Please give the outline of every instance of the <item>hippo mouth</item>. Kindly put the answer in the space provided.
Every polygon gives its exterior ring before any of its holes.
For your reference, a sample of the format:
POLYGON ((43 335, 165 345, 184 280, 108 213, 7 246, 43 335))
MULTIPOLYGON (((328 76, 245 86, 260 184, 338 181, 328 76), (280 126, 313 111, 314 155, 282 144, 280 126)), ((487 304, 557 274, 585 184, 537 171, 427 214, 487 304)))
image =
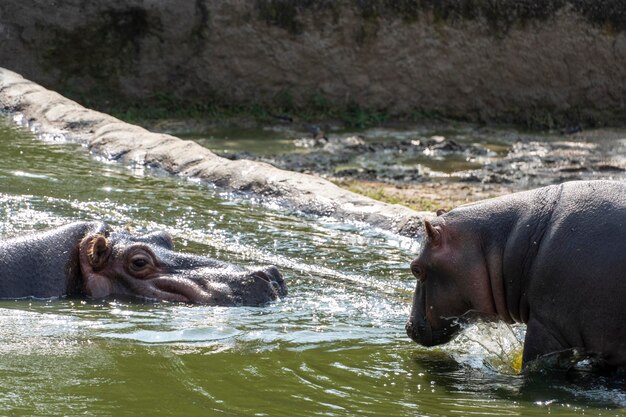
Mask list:
POLYGON ((151 280, 151 291, 147 298, 152 298, 165 301, 178 302, 201 302, 207 298, 209 294, 206 290, 196 283, 188 279, 173 277, 159 277, 151 280))
POLYGON ((425 319, 415 322, 412 317, 406 324, 405 328, 408 336, 414 341, 419 344, 428 347, 443 344, 449 342, 456 334, 460 328, 459 324, 451 321, 450 325, 440 329, 433 329, 430 323, 425 319))
POLYGON ((174 302, 197 303, 218 306, 247 305, 260 305, 275 300, 286 295, 287 291, 286 285, 282 276, 275 267, 270 267, 263 270, 256 271, 239 278, 224 281, 212 279, 183 277, 172 275, 165 275, 144 281, 146 287, 143 292, 145 298, 174 302))
POLYGON ((444 318, 445 326, 434 329, 426 316, 426 299, 425 292, 420 288, 416 288, 416 292, 411 315, 405 326, 407 334, 412 340, 421 345, 428 347, 443 344, 448 342, 457 334, 460 329, 460 325, 456 319, 444 318))

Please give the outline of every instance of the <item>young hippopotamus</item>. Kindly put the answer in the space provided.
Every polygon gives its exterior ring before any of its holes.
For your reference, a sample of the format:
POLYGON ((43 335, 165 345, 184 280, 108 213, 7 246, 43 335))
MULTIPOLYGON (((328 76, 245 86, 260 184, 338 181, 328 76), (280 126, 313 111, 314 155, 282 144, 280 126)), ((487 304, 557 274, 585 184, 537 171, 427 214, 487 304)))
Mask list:
POLYGON ((411 314, 406 326, 408 336, 418 343, 427 346, 447 343, 460 328, 459 323, 474 317, 479 317, 527 324, 523 356, 523 366, 543 355, 555 352, 575 349, 598 357, 609 369, 626 368, 626 183, 610 181, 575 181, 460 206, 425 223, 426 239, 421 252, 410 267, 417 280, 411 314))
POLYGON ((167 233, 159 232, 141 236, 132 235, 125 231, 113 231, 107 224, 99 222, 78 222, 49 231, 11 239, 0 242, 0 299, 29 297, 48 298, 66 296, 85 296, 98 299, 115 296, 128 296, 151 300, 198 303, 223 306, 242 305, 259 305, 286 295, 287 290, 280 272, 273 266, 257 269, 246 268, 200 256, 174 252, 172 238, 167 233))

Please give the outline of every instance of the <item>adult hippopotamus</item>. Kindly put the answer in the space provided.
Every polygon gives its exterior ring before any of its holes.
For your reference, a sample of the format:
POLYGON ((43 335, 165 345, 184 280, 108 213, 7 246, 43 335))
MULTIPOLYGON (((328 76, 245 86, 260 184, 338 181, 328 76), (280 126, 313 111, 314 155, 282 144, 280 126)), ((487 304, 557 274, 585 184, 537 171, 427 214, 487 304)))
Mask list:
POLYGON ((21 298, 25 297, 48 298, 66 296, 84 296, 98 299, 116 296, 179 302, 189 302, 223 306, 240 305, 259 305, 286 294, 286 287, 280 272, 274 266, 254 269, 241 267, 202 256, 174 252, 172 238, 166 232, 157 232, 140 236, 133 235, 125 231, 115 231, 103 222, 77 222, 52 230, 7 240, 0 242, 0 298, 21 298))
POLYGON ((610 369, 626 367, 626 237, 626 183, 610 181, 575 181, 465 205, 425 222, 426 239, 419 255, 410 265, 417 282, 411 314, 406 326, 408 335, 417 343, 428 346, 446 343, 461 328, 460 323, 473 317, 479 317, 527 324, 523 355, 523 366, 543 355, 564 350, 586 352, 600 358, 610 369))

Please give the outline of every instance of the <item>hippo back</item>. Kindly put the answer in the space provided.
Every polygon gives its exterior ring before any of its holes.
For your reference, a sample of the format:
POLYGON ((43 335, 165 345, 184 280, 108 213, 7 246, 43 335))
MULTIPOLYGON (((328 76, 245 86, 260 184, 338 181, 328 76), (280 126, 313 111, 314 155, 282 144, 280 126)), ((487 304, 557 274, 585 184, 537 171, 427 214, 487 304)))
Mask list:
POLYGON ((99 222, 77 222, 50 231, 37 233, 21 237, 0 241, 0 298, 17 298, 28 297, 43 298, 58 297, 72 292, 74 283, 72 278, 78 276, 78 245, 84 236, 88 233, 106 229, 106 224, 99 222))

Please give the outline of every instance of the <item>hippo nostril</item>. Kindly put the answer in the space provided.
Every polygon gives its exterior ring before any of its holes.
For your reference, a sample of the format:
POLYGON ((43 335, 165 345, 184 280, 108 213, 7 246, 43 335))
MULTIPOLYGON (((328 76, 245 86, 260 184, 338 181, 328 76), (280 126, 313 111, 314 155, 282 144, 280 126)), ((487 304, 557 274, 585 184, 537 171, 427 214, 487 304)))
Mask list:
POLYGON ((253 273, 252 274, 253 277, 261 279, 269 283, 273 281, 267 273, 263 271, 257 271, 253 273))
POLYGON ((280 272, 277 267, 273 266, 269 266, 269 267, 258 270, 251 274, 256 277, 264 280, 270 282, 276 282, 280 284, 284 282, 283 276, 280 272))

